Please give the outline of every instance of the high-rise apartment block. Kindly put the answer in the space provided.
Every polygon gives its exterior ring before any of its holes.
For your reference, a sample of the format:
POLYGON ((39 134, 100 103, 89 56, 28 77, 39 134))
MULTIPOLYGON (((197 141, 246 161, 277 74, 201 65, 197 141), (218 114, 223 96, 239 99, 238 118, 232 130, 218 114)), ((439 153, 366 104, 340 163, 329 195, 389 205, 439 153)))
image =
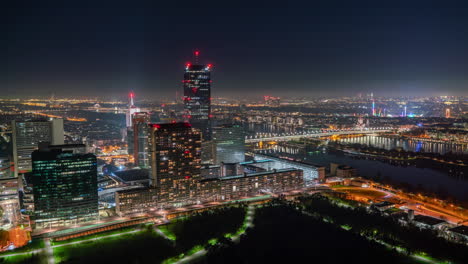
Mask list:
POLYGON ((182 122, 180 123, 156 124, 150 125, 150 146, 151 172, 151 186, 159 190, 159 200, 169 202, 177 200, 182 201, 191 199, 195 197, 195 183, 194 179, 200 178, 201 156, 201 134, 199 130, 193 128, 189 123, 182 122))

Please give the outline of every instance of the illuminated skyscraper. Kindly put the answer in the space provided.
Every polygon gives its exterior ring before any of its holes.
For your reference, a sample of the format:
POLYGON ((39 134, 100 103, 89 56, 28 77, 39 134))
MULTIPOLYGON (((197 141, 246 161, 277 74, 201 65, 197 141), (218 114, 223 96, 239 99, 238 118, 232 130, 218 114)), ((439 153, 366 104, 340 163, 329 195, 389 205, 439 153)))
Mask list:
POLYGON ((211 75, 212 64, 202 65, 198 63, 198 59, 199 51, 195 51, 195 64, 187 63, 185 67, 185 71, 183 83, 184 83, 184 95, 185 115, 185 119, 195 127, 202 131, 204 140, 209 140, 211 137, 211 125, 210 121, 211 117, 211 75))
POLYGON ((445 118, 451 118, 451 115, 450 108, 446 108, 445 111, 445 118))
POLYGON ((32 152, 38 149, 38 144, 41 142, 49 142, 55 145, 60 145, 64 143, 63 119, 54 119, 51 121, 44 120, 34 121, 12 121, 13 147, 14 175, 17 178, 19 173, 30 171, 32 169, 31 164, 31 156, 32 152))
MULTIPOLYGON (((92 154, 84 154, 74 153, 67 145, 55 146, 42 146, 32 154, 32 178, 34 198, 34 212, 36 227, 65 226, 98 219, 97 167, 96 157, 92 154)), ((77 145, 77 148, 84 147, 84 145, 77 145)))
POLYGON ((149 136, 149 129, 148 125, 150 122, 150 117, 148 113, 144 112, 138 112, 133 114, 132 119, 132 124, 133 128, 132 133, 133 138, 129 140, 133 142, 133 153, 135 165, 136 165, 142 168, 147 168, 149 165, 149 153, 148 155, 149 148, 148 144, 149 136))
POLYGON ((201 150, 201 134, 199 130, 192 128, 191 124, 187 123, 170 123, 166 124, 152 124, 150 132, 151 177, 151 186, 158 189, 161 201, 187 200, 195 197, 196 181, 193 180, 200 178, 201 158, 200 160, 201 150))

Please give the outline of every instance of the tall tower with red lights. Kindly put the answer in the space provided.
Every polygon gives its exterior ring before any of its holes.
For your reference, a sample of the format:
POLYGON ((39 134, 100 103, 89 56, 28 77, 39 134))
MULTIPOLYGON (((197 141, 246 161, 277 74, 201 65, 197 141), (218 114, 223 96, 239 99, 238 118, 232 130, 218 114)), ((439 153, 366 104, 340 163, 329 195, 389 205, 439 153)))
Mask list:
POLYGON ((212 64, 207 64, 205 65, 198 62, 200 53, 198 50, 194 52, 194 63, 186 63, 185 68, 183 84, 184 90, 184 97, 183 97, 185 108, 184 120, 192 124, 194 128, 198 128, 202 131, 203 139, 207 140, 211 139, 211 81, 211 76, 212 64))

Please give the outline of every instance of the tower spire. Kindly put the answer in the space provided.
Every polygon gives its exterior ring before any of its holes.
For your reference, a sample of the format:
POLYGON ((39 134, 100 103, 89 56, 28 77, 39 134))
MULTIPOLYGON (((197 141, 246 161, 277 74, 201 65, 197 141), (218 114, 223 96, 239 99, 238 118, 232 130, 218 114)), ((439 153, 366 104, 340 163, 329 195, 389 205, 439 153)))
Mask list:
POLYGON ((132 90, 129 94, 130 100, 130 107, 133 106, 134 106, 134 93, 132 90))
POLYGON ((196 49, 194 53, 195 60, 195 64, 198 64, 198 60, 200 52, 198 52, 200 51, 196 49))

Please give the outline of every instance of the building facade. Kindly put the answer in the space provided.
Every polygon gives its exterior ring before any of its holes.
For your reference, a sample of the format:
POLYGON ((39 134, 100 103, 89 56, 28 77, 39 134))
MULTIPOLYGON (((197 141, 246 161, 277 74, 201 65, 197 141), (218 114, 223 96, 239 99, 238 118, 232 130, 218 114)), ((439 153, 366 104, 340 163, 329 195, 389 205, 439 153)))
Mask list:
POLYGON ((142 168, 148 168, 150 163, 149 154, 149 136, 150 130, 148 125, 150 122, 150 117, 148 113, 144 112, 133 113, 132 120, 132 134, 131 132, 132 138, 129 140, 132 141, 134 161, 136 165, 142 168))
POLYGON ((215 153, 214 164, 221 164, 221 162, 228 163, 239 163, 245 161, 245 137, 243 127, 239 125, 221 125, 223 126, 213 127, 212 136, 212 140, 214 144, 216 149, 215 153))
POLYGON ((98 219, 97 165, 96 158, 93 154, 83 154, 75 153, 71 150, 64 150, 60 147, 48 146, 40 149, 33 152, 32 157, 33 170, 32 171, 32 177, 34 200, 34 219, 36 224, 36 228, 42 228, 58 226, 67 226, 98 219))
POLYGON ((46 120, 30 121, 12 121, 13 149, 14 175, 16 178, 21 173, 31 171, 32 168, 31 163, 31 153, 38 149, 38 144, 41 142, 49 142, 55 145, 59 145, 64 144, 64 140, 63 119, 54 119, 50 121, 46 120))
POLYGON ((150 124, 150 140, 151 178, 151 187, 159 189, 159 199, 170 203, 174 201, 188 201, 194 199, 196 194, 194 180, 200 178, 201 158, 201 133, 198 129, 194 129, 191 124, 184 122, 179 123, 159 124, 150 124))
POLYGON ((144 213, 156 210, 190 204, 195 204, 203 202, 224 201, 230 201, 256 195, 281 193, 299 188, 304 185, 303 171, 292 168, 290 169, 285 169, 262 172, 225 177, 208 179, 191 179, 195 186, 196 196, 188 204, 186 199, 178 200, 177 199, 167 202, 160 194, 161 190, 156 188, 145 188, 134 190, 130 190, 120 191, 116 193, 116 211, 120 216, 144 213))

